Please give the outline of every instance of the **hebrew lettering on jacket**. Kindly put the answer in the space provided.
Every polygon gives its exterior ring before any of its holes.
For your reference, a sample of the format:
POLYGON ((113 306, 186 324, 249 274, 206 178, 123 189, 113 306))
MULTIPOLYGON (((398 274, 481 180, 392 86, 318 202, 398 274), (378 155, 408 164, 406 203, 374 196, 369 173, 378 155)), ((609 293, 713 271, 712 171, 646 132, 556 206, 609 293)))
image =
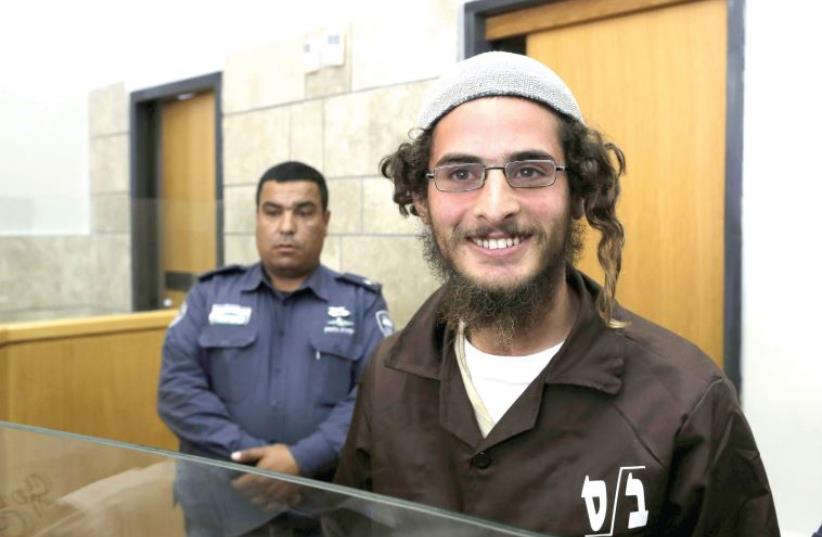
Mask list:
POLYGON ((599 480, 592 480, 586 475, 582 490, 582 496, 585 500, 590 525, 593 531, 599 531, 603 526, 607 512, 607 491, 605 481, 599 480))
POLYGON ((641 480, 635 477, 632 471, 643 470, 645 466, 634 466, 630 467, 620 467, 617 482, 613 494, 613 499, 610 506, 608 500, 608 487, 605 480, 593 480, 586 474, 580 497, 584 499, 590 527, 593 533, 589 533, 584 537, 608 537, 614 534, 618 504, 621 496, 632 499, 637 508, 630 512, 627 521, 619 521, 623 524, 627 522, 627 530, 647 526, 649 513, 646 507, 644 486, 641 480), (602 530, 609 512, 611 516, 610 528, 606 532, 598 533, 602 530), (622 491, 623 476, 624 472, 629 472, 622 491))
POLYGON ((645 502, 644 487, 641 481, 635 478, 629 472, 625 492, 626 496, 632 496, 636 497, 637 505, 637 510, 629 513, 628 529, 643 527, 647 525, 648 515, 649 514, 645 507, 645 502))

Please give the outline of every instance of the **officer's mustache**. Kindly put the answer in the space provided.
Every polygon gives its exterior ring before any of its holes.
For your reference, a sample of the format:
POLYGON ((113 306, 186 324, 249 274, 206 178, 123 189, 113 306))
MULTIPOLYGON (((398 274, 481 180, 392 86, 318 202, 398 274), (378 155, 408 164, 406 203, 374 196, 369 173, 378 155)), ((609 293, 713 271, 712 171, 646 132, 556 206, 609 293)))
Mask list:
POLYGON ((281 237, 274 240, 272 244, 274 248, 281 246, 289 246, 297 248, 301 248, 303 243, 291 237, 285 236, 287 237, 281 237))

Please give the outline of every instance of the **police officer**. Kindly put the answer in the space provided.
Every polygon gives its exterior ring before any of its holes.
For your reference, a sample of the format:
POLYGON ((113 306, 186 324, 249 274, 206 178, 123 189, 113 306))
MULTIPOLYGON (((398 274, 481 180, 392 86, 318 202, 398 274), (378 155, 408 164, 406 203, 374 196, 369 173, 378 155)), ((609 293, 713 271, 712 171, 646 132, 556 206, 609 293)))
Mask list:
MULTIPOLYGON (((319 262, 330 216, 327 189, 323 175, 304 163, 289 161, 270 168, 259 180, 256 196, 256 242, 261 262, 246 267, 231 265, 203 275, 192 289, 165 337, 157 407, 162 418, 179 439, 181 452, 239 462, 283 473, 321 479, 331 478, 351 420, 357 382, 371 352, 393 328, 379 285, 360 276, 334 272, 319 262)), ((265 513, 240 515, 234 524, 226 516, 215 517, 214 494, 206 501, 200 491, 222 481, 227 485, 222 504, 247 507, 235 494, 241 491, 270 512, 272 497, 261 498, 260 479, 249 476, 205 476, 205 469, 179 466, 175 494, 185 510, 189 534, 243 534, 267 518, 265 513)), ((275 501, 289 502, 287 487, 269 490, 275 501)))

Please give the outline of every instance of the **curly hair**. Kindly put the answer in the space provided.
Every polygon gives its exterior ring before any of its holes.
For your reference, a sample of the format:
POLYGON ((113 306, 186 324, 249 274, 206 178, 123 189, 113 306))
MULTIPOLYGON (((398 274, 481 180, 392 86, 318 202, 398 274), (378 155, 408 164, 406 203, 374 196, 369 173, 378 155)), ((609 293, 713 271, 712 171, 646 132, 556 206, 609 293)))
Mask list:
MULTIPOLYGON (((622 328, 627 324, 614 317, 616 287, 621 269, 622 251, 624 243, 624 229, 616 214, 616 205, 620 191, 620 178, 625 172, 625 158, 623 153, 615 144, 605 141, 601 133, 572 118, 561 115, 559 138, 562 144, 566 162, 566 171, 572 196, 582 201, 587 222, 601 234, 596 254, 604 273, 603 292, 599 295, 596 306, 599 315, 610 328, 622 328)), ((409 135, 410 141, 401 144, 395 152, 384 157, 380 163, 380 173, 394 183, 393 199, 403 216, 418 215, 414 205, 414 198, 423 201, 427 198, 428 181, 426 177, 435 123, 432 127, 409 135)))

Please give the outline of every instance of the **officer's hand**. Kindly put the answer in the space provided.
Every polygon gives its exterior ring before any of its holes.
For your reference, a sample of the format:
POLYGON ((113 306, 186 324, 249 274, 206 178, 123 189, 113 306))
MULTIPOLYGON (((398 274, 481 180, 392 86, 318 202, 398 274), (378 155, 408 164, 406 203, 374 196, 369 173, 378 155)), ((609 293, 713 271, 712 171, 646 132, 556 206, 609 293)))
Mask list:
MULTIPOLYGON (((264 509, 271 510, 281 507, 294 505, 300 501, 299 487, 295 484, 283 482, 277 479, 247 474, 233 480, 232 485, 239 491, 245 495, 256 505, 264 509)), ((253 464, 258 468, 265 469, 292 475, 300 475, 300 468, 287 446, 283 444, 274 444, 232 453, 232 460, 240 463, 253 464)))
POLYGON ((248 464, 254 464, 259 468, 275 471, 292 475, 299 475, 300 471, 299 467, 290 450, 285 444, 276 444, 252 448, 242 451, 234 452, 231 457, 233 461, 248 464))

